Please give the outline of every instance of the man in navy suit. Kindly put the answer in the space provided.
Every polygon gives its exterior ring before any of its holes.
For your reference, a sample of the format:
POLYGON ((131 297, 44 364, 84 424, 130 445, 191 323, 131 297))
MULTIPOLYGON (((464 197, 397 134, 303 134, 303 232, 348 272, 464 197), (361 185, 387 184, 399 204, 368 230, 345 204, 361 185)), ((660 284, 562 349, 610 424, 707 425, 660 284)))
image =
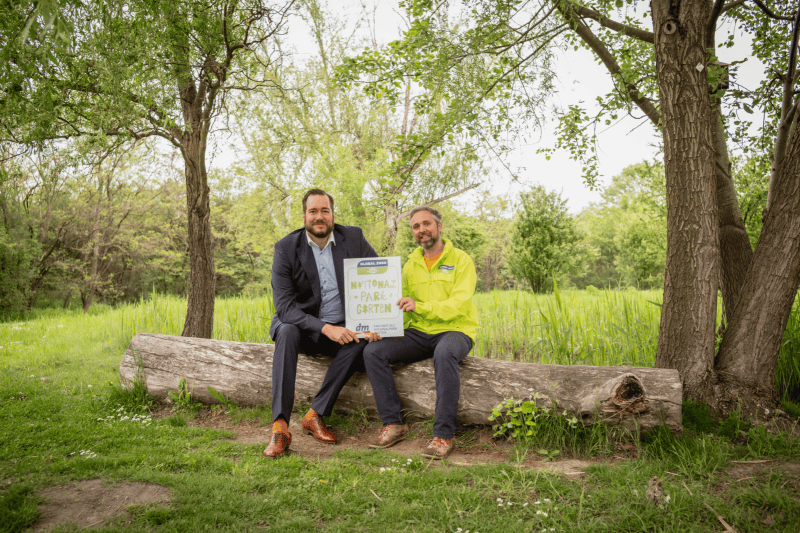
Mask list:
POLYGON ((273 429, 270 443, 263 453, 265 457, 275 458, 285 453, 291 443, 288 425, 294 401, 298 352, 329 355, 334 357, 321 386, 302 422, 302 427, 320 441, 333 444, 337 439, 321 418, 330 415, 334 404, 343 386, 363 363, 362 353, 367 341, 380 338, 375 334, 370 334, 367 339, 359 339, 356 333, 345 327, 345 300, 343 262, 345 258, 377 257, 375 251, 366 240, 360 228, 334 224, 334 199, 322 189, 310 189, 302 199, 304 227, 289 234, 275 245, 271 282, 276 313, 271 322, 270 335, 275 342, 272 375, 272 392, 273 429))

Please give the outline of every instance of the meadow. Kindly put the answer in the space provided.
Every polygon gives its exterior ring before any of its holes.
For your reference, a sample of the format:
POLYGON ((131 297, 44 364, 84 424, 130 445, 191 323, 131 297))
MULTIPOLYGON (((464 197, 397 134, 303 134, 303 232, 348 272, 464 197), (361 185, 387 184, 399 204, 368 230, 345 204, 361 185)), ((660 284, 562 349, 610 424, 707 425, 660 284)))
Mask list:
MULTIPOLYGON (((95 304, 87 315, 78 311, 40 310, 24 320, 0 324, 0 531, 22 531, 34 520, 42 489, 88 479, 149 482, 170 488, 171 502, 136 506, 114 520, 93 526, 96 531, 445 531, 449 532, 582 531, 724 531, 717 514, 738 531, 796 531, 800 520, 800 443, 797 438, 750 426, 736 417, 716 422, 700 406, 684 405, 684 436, 657 431, 625 444, 626 454, 608 433, 575 429, 571 438, 562 440, 561 457, 579 457, 593 461, 577 480, 522 466, 538 447, 554 445, 535 440, 516 446, 505 463, 470 466, 441 465, 383 450, 339 451, 323 461, 297 454, 270 462, 261 457, 263 443, 248 445, 233 441, 231 431, 193 426, 189 411, 152 418, 150 400, 119 387, 118 364, 131 338, 138 332, 179 334, 186 304, 176 297, 160 296, 115 308, 95 304), (647 495, 648 481, 657 475, 664 487, 658 506, 647 495)), ((500 292, 475 295, 481 318, 481 333, 473 355, 542 363, 653 366, 661 301, 659 292, 598 290, 536 295, 525 292, 500 292)), ((272 299, 267 295, 257 298, 230 298, 217 300, 214 338, 267 343, 272 299)), ((796 399, 798 319, 794 313, 786 336, 778 381, 787 400, 796 399)), ((268 428, 270 409, 231 408, 227 415, 231 421, 256 420, 268 428)), ((65 525, 56 531, 77 531, 77 526, 65 525)))

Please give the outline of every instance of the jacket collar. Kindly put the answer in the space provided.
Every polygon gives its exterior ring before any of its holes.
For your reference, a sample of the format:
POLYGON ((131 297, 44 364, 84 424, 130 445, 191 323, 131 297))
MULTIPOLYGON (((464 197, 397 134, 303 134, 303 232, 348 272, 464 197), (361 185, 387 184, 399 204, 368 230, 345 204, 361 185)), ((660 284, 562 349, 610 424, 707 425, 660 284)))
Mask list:
MULTIPOLYGON (((298 232, 297 239, 297 253, 303 268, 310 282, 314 297, 321 300, 321 284, 319 278, 318 270, 311 245, 309 245, 307 234, 305 228, 301 228, 298 232)), ((344 245, 346 238, 341 226, 334 223, 333 235, 335 244, 332 248, 332 254, 337 281, 341 298, 344 304, 344 287, 343 260, 345 257, 346 249, 344 245)))

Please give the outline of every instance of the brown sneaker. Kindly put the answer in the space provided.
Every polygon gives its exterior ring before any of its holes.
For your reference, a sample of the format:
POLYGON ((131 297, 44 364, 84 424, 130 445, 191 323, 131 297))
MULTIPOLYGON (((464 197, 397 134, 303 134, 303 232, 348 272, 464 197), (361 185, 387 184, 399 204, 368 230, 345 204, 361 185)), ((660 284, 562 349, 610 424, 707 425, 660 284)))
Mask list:
POLYGON ((391 424, 384 427, 378 437, 368 444, 370 448, 387 448, 403 440, 409 434, 409 428, 407 424, 391 424))
POLYGON ((291 444, 291 434, 287 433, 273 432, 272 434, 271 441, 267 448, 263 452, 263 456, 270 458, 276 458, 284 454, 291 444))
POLYGON ((437 460, 444 459, 453 451, 455 439, 446 439, 435 437, 428 446, 421 454, 424 457, 437 460))

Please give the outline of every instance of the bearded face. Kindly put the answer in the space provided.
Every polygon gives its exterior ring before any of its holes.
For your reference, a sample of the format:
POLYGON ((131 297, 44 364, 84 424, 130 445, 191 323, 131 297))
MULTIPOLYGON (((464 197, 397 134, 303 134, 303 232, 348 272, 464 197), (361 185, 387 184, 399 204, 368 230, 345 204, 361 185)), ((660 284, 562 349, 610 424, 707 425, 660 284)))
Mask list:
POLYGON ((432 214, 426 211, 419 211, 411 218, 411 227, 415 241, 426 250, 435 247, 440 240, 441 227, 441 223, 437 223, 432 214))
POLYGON ((333 231, 334 223, 334 215, 327 196, 319 195, 312 195, 307 198, 306 207, 304 214, 304 223, 306 231, 314 237, 324 239, 333 231))

